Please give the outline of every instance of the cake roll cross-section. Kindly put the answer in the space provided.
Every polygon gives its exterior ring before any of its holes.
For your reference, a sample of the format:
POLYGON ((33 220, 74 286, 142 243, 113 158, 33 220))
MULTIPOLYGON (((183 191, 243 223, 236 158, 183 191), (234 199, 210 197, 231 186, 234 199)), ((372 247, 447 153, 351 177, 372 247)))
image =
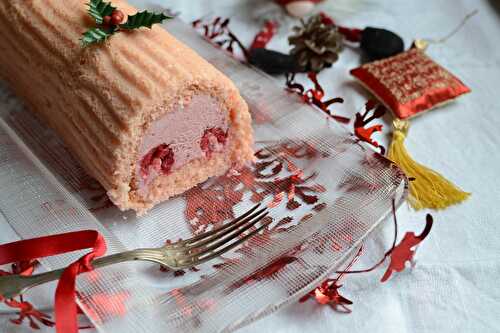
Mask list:
MULTIPOLYGON (((86 0, 10 0, 0 2, 0 75, 39 117, 57 132, 72 153, 88 172, 102 184, 111 200, 122 210, 132 209, 141 214, 160 202, 181 193, 213 176, 224 174, 230 168, 240 166, 253 158, 253 137, 250 116, 247 105, 232 82, 215 68, 159 26, 116 34, 103 43, 81 48, 80 41, 81 34, 94 24, 87 12, 86 0)), ((126 14, 134 14, 138 10, 120 0, 112 3, 126 14)))

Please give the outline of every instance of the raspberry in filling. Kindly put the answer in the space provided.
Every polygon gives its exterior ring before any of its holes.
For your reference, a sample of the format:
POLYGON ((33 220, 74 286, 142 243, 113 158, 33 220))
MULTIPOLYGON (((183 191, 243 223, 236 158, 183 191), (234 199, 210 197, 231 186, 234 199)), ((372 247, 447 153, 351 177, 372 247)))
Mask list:
POLYGON ((145 181, 149 175, 151 170, 155 170, 157 173, 166 175, 170 172, 173 165, 175 161, 174 157, 174 153, 172 149, 166 144, 162 144, 150 150, 143 158, 140 164, 141 169, 140 170, 141 176, 145 181))
POLYGON ((206 157, 209 158, 211 157, 212 153, 222 151, 227 140, 227 135, 228 137, 227 131, 222 130, 219 126, 215 128, 210 128, 205 130, 200 142, 200 147, 205 154, 206 157))
POLYGON ((170 110, 161 117, 150 123, 138 148, 134 182, 139 194, 143 196, 148 194, 150 186, 155 186, 154 181, 157 177, 169 175, 182 168, 193 160, 213 158, 213 154, 223 152, 227 145, 229 125, 229 112, 222 106, 218 100, 208 95, 202 94, 192 96, 173 105, 170 110))

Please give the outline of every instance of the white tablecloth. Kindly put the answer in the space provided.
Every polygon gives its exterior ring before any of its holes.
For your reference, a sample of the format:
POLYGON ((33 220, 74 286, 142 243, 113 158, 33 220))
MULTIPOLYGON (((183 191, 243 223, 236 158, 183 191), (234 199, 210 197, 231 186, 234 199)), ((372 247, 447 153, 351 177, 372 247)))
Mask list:
MULTIPOLYGON (((454 102, 414 120, 405 146, 418 161, 435 169, 472 194, 467 202, 440 212, 431 212, 436 222, 430 235, 417 250, 416 267, 395 275, 386 283, 379 283, 383 268, 371 273, 348 277, 340 293, 354 302, 351 314, 339 314, 312 301, 302 304, 295 304, 246 328, 241 332, 347 332, 358 331, 381 332, 485 332, 500 331, 500 287, 498 281, 500 274, 500 180, 498 176, 500 160, 500 100, 499 96, 500 64, 500 2, 493 0, 454 0, 412 1, 392 0, 377 1, 361 0, 328 0, 320 6, 340 24, 354 27, 375 26, 387 28, 401 34, 407 46, 416 38, 441 38, 457 25, 467 13, 479 8, 479 13, 459 32, 445 43, 431 46, 427 52, 431 57, 457 75, 472 89, 472 93, 454 102)), ((231 28, 248 44, 261 25, 263 18, 278 13, 271 0, 220 0, 214 1, 192 0, 155 0, 154 3, 180 11, 182 19, 188 21, 207 14, 232 17, 231 28)), ((361 110, 368 96, 347 73, 360 64, 359 50, 347 48, 340 56, 340 61, 320 74, 319 78, 330 97, 341 96, 346 102, 336 108, 338 112, 352 117, 356 111, 361 110)), ((398 212, 401 231, 422 229, 427 211, 415 212, 405 205, 398 212)), ((268 47, 284 51, 288 48, 286 40, 292 20, 286 19, 282 28, 268 47)), ((379 247, 390 247, 392 231, 389 223, 370 240, 379 247)), ((382 121, 386 129, 376 138, 387 146, 390 131, 390 115, 382 121)), ((2 225, 0 232, 0 243, 15 240, 15 234, 2 225)), ((0 316, 0 331, 12 332, 16 328, 6 322, 7 316, 0 316)), ((131 1, 139 6, 153 1, 131 1)), ((45 299, 42 303, 48 302, 50 295, 36 295, 45 299)), ((358 266, 368 265, 366 257, 358 266)), ((31 331, 25 328, 16 331, 31 331)))

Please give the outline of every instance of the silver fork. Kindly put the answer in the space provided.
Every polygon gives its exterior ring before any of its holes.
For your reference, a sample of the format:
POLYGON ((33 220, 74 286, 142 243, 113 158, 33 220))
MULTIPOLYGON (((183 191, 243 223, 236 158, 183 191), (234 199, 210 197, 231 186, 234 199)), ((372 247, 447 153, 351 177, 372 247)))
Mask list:
MULTIPOLYGON (((242 234, 268 215, 267 208, 259 209, 260 203, 242 215, 231 222, 213 230, 188 239, 169 244, 159 248, 143 248, 114 254, 93 260, 92 267, 98 268, 122 262, 139 260, 154 262, 175 270, 186 269, 200 264, 219 256, 241 244, 256 234, 268 225, 270 221, 263 224, 243 237, 239 238, 242 234)), ((0 277, 0 295, 6 298, 12 298, 25 292, 29 289, 48 282, 57 280, 65 269, 59 269, 31 276, 9 275, 0 277)))

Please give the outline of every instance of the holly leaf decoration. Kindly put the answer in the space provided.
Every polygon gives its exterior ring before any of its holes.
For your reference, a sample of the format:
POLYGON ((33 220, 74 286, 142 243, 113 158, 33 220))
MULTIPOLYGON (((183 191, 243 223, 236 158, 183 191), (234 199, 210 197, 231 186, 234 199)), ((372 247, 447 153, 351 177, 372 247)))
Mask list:
POLYGON ((83 33, 81 40, 82 47, 85 47, 91 44, 104 42, 108 38, 114 34, 123 30, 132 30, 144 27, 151 28, 155 24, 162 23, 164 20, 174 18, 163 13, 155 13, 147 11, 139 12, 133 15, 129 15, 126 22, 122 24, 118 24, 122 21, 124 14, 110 3, 102 0, 91 0, 88 4, 88 14, 95 20, 97 27, 90 29, 83 33))
POLYGON ((157 13, 150 12, 145 10, 146 11, 139 12, 133 15, 129 15, 126 23, 120 25, 120 29, 130 30, 137 29, 142 27, 146 27, 151 29, 152 25, 162 23, 164 20, 173 18, 172 16, 168 16, 162 13, 157 14, 157 13))
POLYGON ((111 28, 93 28, 88 30, 83 34, 83 35, 81 39, 82 46, 85 47, 91 44, 96 43, 104 42, 106 39, 113 35, 116 30, 111 28))
POLYGON ((110 2, 106 2, 102 0, 89 0, 91 1, 87 4, 89 8, 88 7, 88 12, 91 17, 95 19, 97 25, 103 24, 104 18, 106 16, 110 16, 116 8, 116 7, 112 6, 110 2))
POLYGON ((388 280, 394 271, 397 272, 402 272, 405 268, 406 262, 412 260, 416 250, 412 249, 425 239, 429 233, 432 227, 433 219, 431 215, 427 213, 426 220, 426 224, 424 229, 420 235, 416 236, 414 232, 407 232, 400 243, 394 247, 390 254, 390 264, 382 278, 380 282, 384 282, 388 280))

